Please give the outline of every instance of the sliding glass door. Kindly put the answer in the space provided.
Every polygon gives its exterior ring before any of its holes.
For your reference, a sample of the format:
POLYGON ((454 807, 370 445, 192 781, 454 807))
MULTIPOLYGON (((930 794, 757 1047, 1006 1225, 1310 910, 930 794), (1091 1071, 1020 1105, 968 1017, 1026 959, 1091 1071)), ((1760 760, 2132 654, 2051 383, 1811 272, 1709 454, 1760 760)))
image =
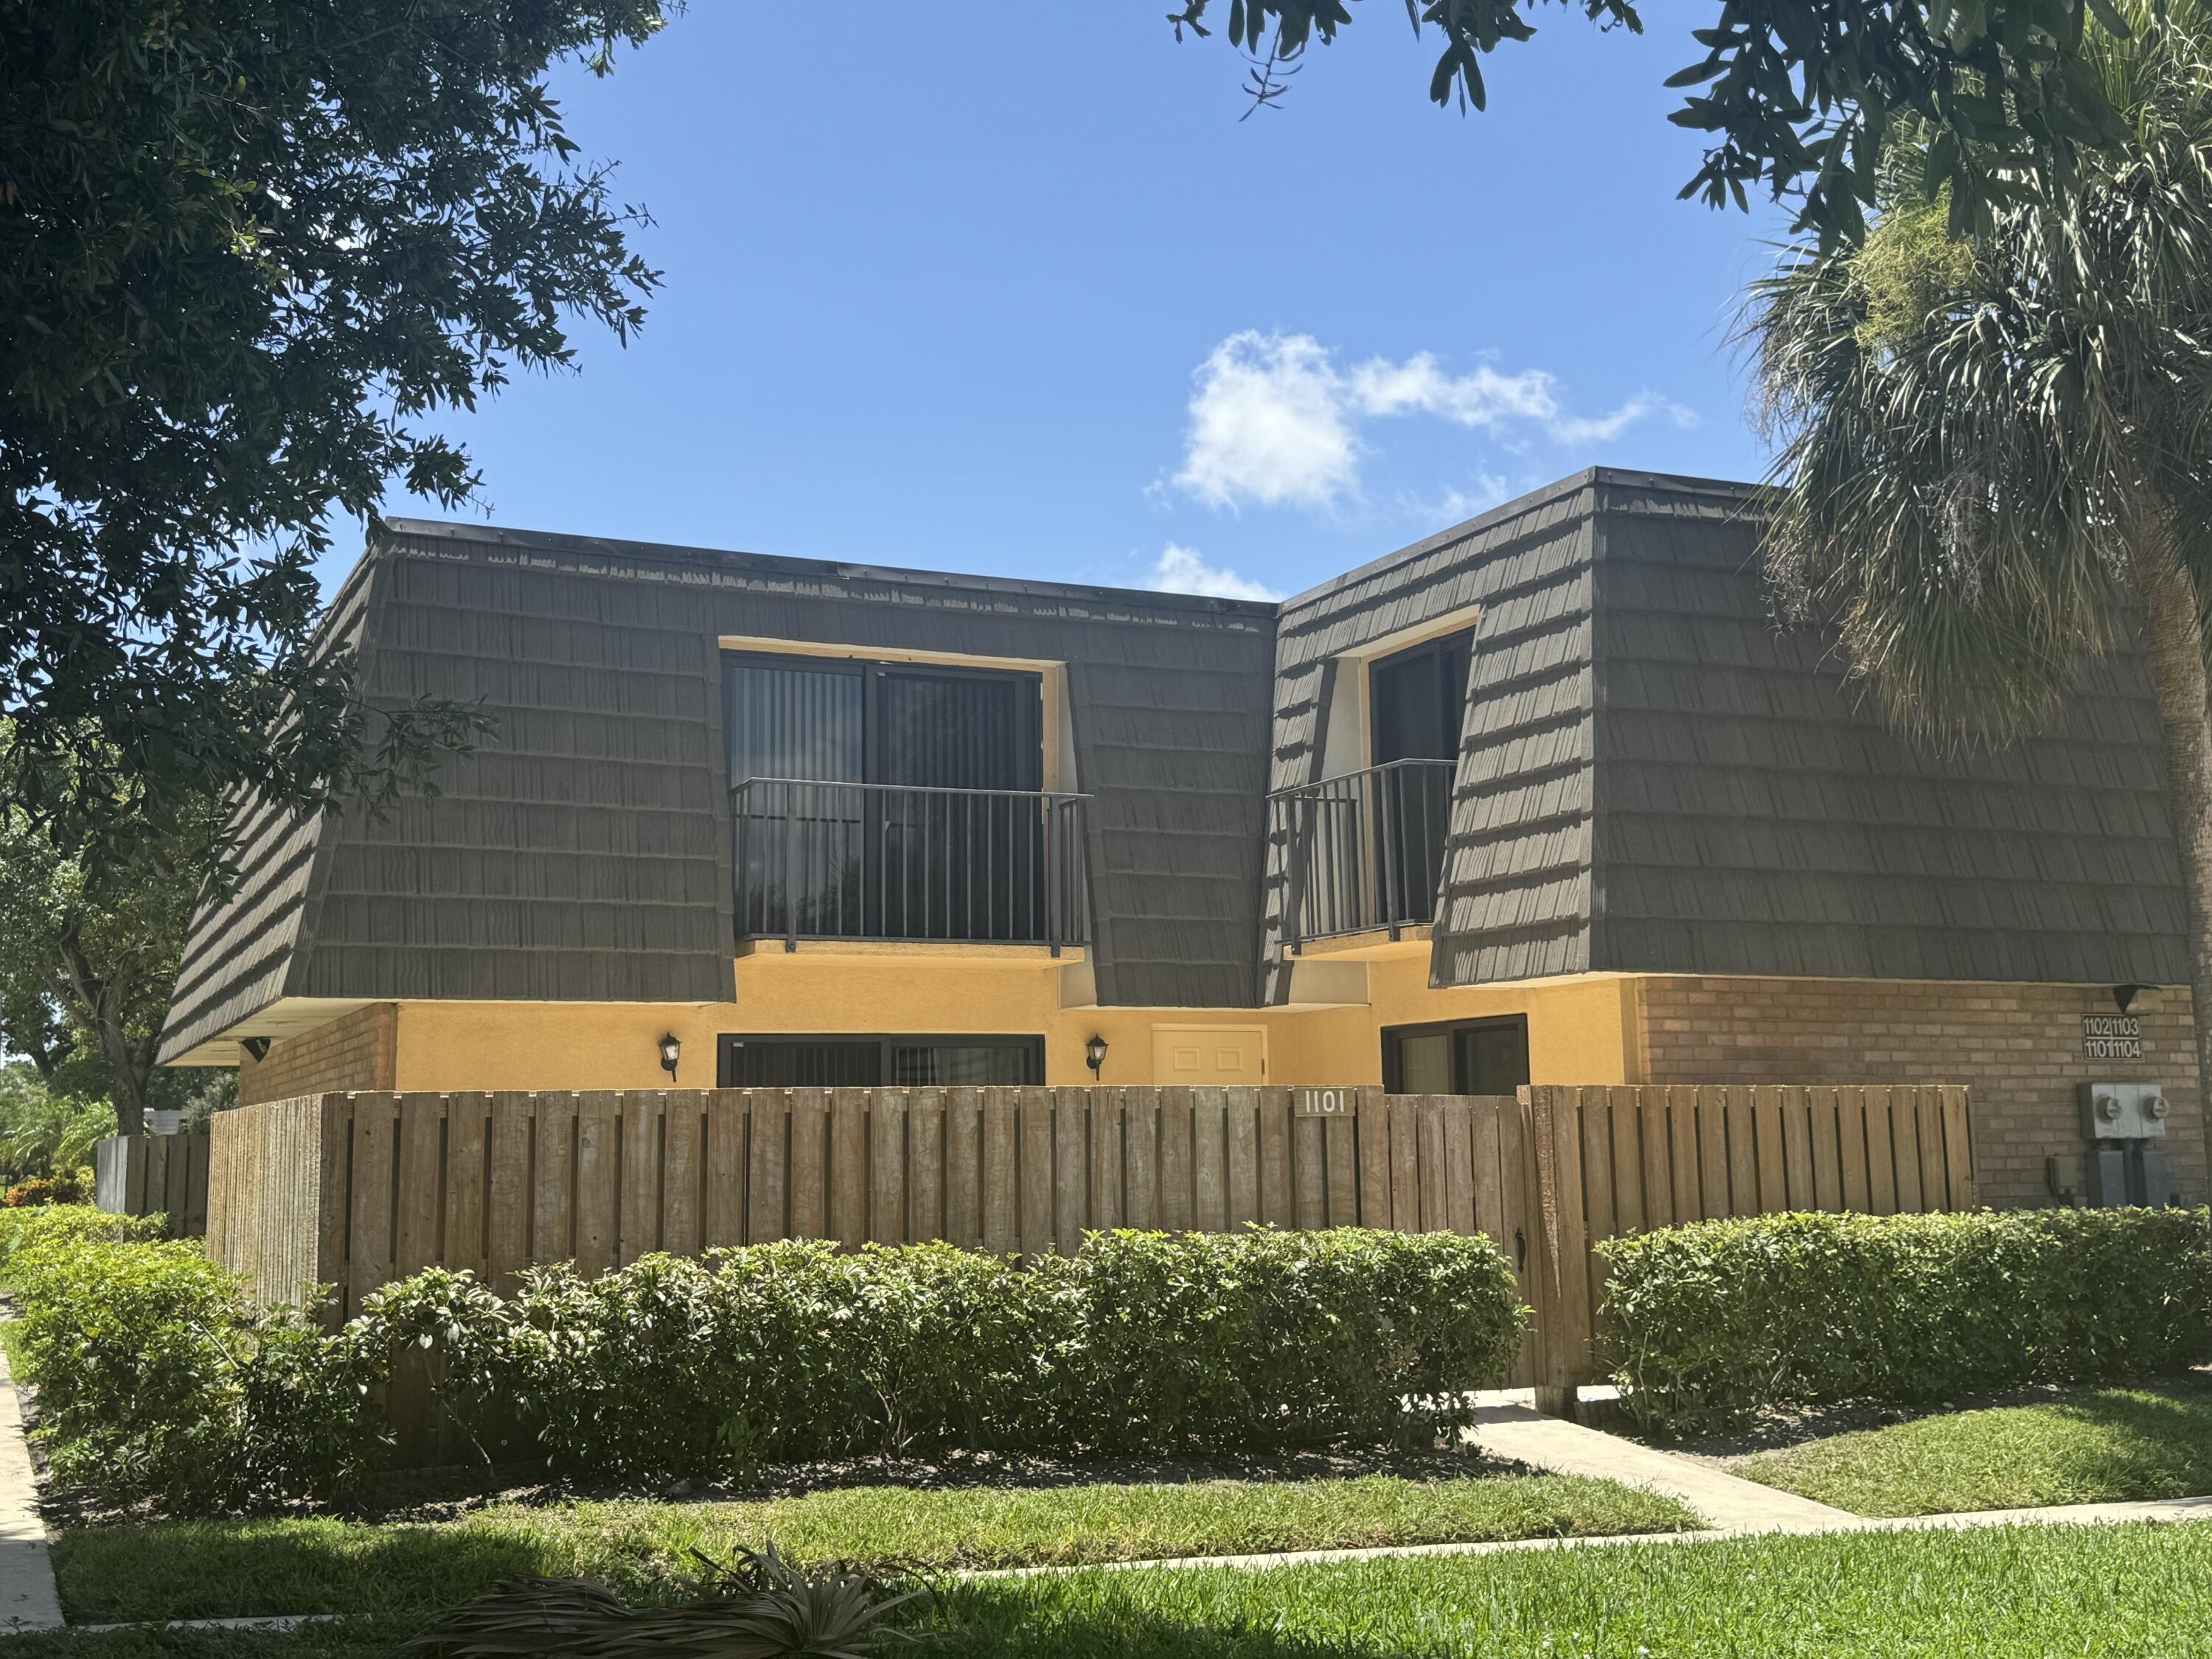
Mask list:
POLYGON ((1471 663, 1473 636, 1471 629, 1377 659, 1370 668, 1376 831, 1384 915, 1392 919, 1431 919, 1433 914, 1449 816, 1452 770, 1443 763, 1456 760, 1471 663))
POLYGON ((738 927, 741 935, 999 940, 1045 937, 1048 798, 1042 797, 1042 684, 1039 676, 866 661, 731 653, 725 658, 726 717, 738 860, 738 927))

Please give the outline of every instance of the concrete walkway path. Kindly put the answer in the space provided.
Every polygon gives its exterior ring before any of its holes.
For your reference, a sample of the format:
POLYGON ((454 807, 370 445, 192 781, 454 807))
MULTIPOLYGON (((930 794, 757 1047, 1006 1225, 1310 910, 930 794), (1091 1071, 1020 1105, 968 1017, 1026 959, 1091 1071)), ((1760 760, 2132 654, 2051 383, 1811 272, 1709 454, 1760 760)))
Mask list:
POLYGON ((4 1352, 0 1352, 0 1631, 24 1631, 58 1628, 64 1623, 50 1557, 47 1536, 37 1501, 36 1483, 26 1437, 19 1395, 8 1370, 4 1352))
POLYGON ((1818 1531, 1833 1529, 1859 1519, 1847 1511, 1740 1478, 1718 1468, 1514 1404, 1479 1406, 1469 1437, 1485 1452, 1548 1471, 1606 1479, 1671 1497, 1697 1512, 1710 1527, 1725 1532, 1818 1531))
POLYGON ((1808 1535, 1918 1531, 1964 1531, 2021 1525, 2075 1526, 2212 1521, 2212 1497, 2179 1499, 2096 1504, 1891 1518, 1863 1517, 1831 1510, 1841 1519, 1833 1523, 1752 1526, 1724 1530, 1712 1528, 1671 1533, 1594 1535, 1285 1552, 1273 1553, 1140 1559, 1106 1563, 973 1571, 956 1575, 965 1579, 1011 1579, 1095 1571, 1255 1570, 1383 1559, 1494 1555, 1547 1550, 1606 1549, 1633 1546, 1696 1545, 1782 1532, 1808 1535))

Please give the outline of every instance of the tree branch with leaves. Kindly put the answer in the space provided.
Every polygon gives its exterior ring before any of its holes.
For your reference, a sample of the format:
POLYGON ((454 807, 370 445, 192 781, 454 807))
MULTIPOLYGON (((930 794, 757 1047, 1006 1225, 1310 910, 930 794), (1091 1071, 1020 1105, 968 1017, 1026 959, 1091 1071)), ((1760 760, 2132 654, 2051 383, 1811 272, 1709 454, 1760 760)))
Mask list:
MULTIPOLYGON (((2083 155, 2119 144, 2126 129, 2084 52, 2084 22, 2092 12, 2116 35, 2129 27, 2110 0, 1723 0, 1711 23, 1690 32, 1701 53, 1667 82, 1692 91, 1670 119, 1712 140, 1681 195, 1744 208, 1753 190, 1795 206, 1796 230, 1814 232, 1828 245, 1856 239, 1880 194, 1883 162, 1903 124, 1933 133, 1923 163, 1932 180, 1947 187, 1961 228, 1984 225, 1991 211, 2039 190, 2069 190, 2083 155)), ((1537 0, 1403 0, 1413 31, 1442 37, 1427 91, 1437 105, 1481 110, 1488 100, 1482 62, 1504 45, 1533 40, 1537 0)), ((1355 15, 1342 0, 1191 0, 1168 17, 1177 38, 1210 34, 1206 19, 1225 9, 1227 39, 1271 70, 1253 84, 1255 100, 1280 100, 1279 65, 1296 64, 1312 43, 1331 44, 1355 15)), ((1632 0, 1560 0, 1600 27, 1643 33, 1643 15, 1632 0)))

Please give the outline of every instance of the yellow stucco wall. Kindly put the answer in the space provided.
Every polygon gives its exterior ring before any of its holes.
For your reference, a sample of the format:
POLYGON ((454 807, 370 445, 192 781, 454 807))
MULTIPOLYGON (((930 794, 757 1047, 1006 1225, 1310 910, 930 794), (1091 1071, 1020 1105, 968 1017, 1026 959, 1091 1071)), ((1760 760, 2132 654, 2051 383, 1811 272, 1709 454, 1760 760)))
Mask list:
POLYGON ((1519 1012, 1528 1016, 1533 1080, 1587 1083, 1629 1081, 1634 1048, 1624 1040, 1628 981, 1617 976, 1588 976, 1498 987, 1433 991, 1426 986, 1427 951, 1409 944, 1370 964, 1370 1006, 1334 1008, 1224 1009, 1061 1008, 1059 964, 1040 957, 1000 962, 924 954, 878 956, 767 952, 738 960, 734 1005, 404 1002, 398 1006, 395 1087, 403 1091, 652 1088, 668 1085, 656 1057, 658 1039, 671 1031, 684 1042, 681 1086, 713 1086, 719 1035, 872 1033, 1043 1035, 1049 1085, 1091 1083, 1083 1048, 1094 1033, 1109 1043, 1104 1084, 1152 1084, 1154 1024, 1264 1025, 1268 1032, 1267 1081, 1298 1085, 1380 1083, 1383 1026, 1519 1012))
POLYGON ((1382 1080, 1380 1032, 1386 1027, 1516 1014, 1528 1018, 1531 1080, 1536 1083, 1610 1084, 1635 1081, 1638 1050, 1633 1035, 1632 980, 1622 975, 1582 975, 1511 984, 1438 989, 1428 986, 1428 945, 1409 941, 1370 961, 1369 1006, 1280 1012, 1277 1048, 1290 1074, 1281 1080, 1300 1084, 1380 1084, 1382 1080))

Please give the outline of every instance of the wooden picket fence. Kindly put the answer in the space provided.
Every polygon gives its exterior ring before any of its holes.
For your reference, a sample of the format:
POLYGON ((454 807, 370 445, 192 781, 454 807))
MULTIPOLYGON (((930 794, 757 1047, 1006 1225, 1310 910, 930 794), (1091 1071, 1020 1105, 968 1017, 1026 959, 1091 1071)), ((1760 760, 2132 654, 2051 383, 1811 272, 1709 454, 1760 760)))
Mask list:
POLYGON ((209 1198, 210 1135, 202 1132, 106 1137, 94 1147, 95 1204, 108 1213, 135 1216, 159 1213, 167 1216, 168 1234, 173 1237, 198 1236, 205 1230, 209 1198))
POLYGON ((1967 1090, 1963 1087, 1623 1086, 1541 1086, 1523 1090, 1542 1246, 1522 1289, 1539 1315, 1529 1343, 1540 1381, 1568 1387, 1599 1375, 1606 1264, 1593 1247, 1602 1239, 1687 1222, 1792 1211, 1858 1212, 1883 1214, 1977 1209, 1967 1090))
POLYGON ((1564 1387, 1592 1376, 1603 1267, 1589 1246, 1609 1234, 1683 1219, 1786 1208, 1942 1209, 1974 1204, 1963 1089, 1577 1089, 1546 1086, 1512 1097, 1385 1096, 1380 1089, 1145 1088, 684 1091, 574 1093, 331 1094, 240 1108, 216 1118, 208 1234, 213 1257, 248 1274, 264 1300, 289 1300, 318 1282, 337 1286, 337 1316, 348 1316, 376 1286, 434 1264, 467 1269, 502 1287, 530 1264, 568 1261, 594 1274, 660 1250, 680 1254, 793 1237, 895 1243, 934 1239, 1007 1255, 1074 1249, 1090 1229, 1359 1226, 1490 1235, 1516 1268, 1536 1322, 1514 1382, 1564 1387))

